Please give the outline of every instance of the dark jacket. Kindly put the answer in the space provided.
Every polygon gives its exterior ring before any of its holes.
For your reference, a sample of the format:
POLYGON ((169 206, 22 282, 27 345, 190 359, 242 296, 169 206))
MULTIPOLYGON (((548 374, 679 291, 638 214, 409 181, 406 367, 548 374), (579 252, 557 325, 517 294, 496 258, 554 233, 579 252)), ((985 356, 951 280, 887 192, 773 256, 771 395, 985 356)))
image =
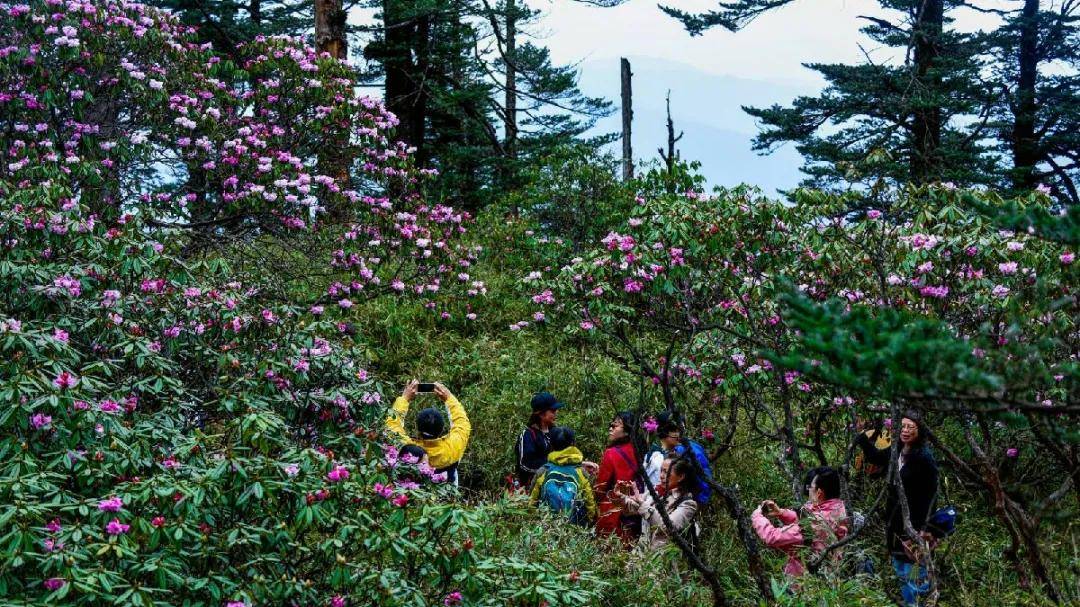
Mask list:
MULTIPOLYGON (((899 470, 900 479, 907 499, 912 526, 917 532, 925 529, 927 519, 934 509, 938 484, 939 471, 936 461, 927 448, 924 447, 901 455, 902 465, 899 470)), ((894 488, 890 487, 885 512, 887 524, 886 536, 888 549, 892 555, 904 561, 911 561, 900 542, 908 538, 904 528, 902 509, 900 505, 898 495, 894 488)), ((860 434, 856 441, 862 449, 868 462, 878 466, 887 467, 890 453, 890 448, 877 449, 866 435, 860 434)))
POLYGON ((528 489, 538 470, 545 465, 551 450, 547 433, 534 426, 528 426, 522 432, 515 446, 516 456, 516 473, 517 479, 522 488, 528 489))

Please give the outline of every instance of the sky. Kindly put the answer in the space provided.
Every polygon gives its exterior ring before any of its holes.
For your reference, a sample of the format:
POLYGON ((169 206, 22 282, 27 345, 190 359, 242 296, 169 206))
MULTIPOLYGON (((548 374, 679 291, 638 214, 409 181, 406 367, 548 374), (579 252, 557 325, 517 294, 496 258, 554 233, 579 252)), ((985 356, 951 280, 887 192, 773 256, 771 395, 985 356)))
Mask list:
MULTIPOLYGON (((679 22, 660 11, 655 0, 630 0, 615 8, 604 8, 573 0, 525 0, 533 8, 543 11, 539 21, 529 29, 539 44, 549 47, 554 63, 578 65, 582 90, 588 95, 605 97, 619 104, 619 57, 629 58, 634 74, 634 153, 641 160, 657 157, 657 147, 666 141, 664 97, 670 89, 676 129, 686 132, 679 146, 684 159, 699 160, 708 184, 729 186, 744 182, 760 186, 767 195, 796 186, 801 179, 799 154, 789 144, 764 157, 750 148, 759 128, 740 106, 788 105, 797 95, 816 95, 825 83, 802 63, 857 63, 864 60, 864 52, 880 63, 894 58, 892 49, 875 48, 858 30, 867 23, 860 15, 882 15, 878 0, 793 0, 789 5, 765 14, 735 34, 718 26, 692 38, 679 22)), ((954 12, 956 28, 968 31, 993 26, 994 17, 972 11, 954 12)), ((667 0, 668 4, 691 13, 717 8, 717 0, 667 0)), ((599 121, 594 134, 619 131, 618 115, 599 121)), ((1015 8, 1017 2, 1007 0, 981 0, 981 6, 1015 8)), ((355 10, 349 19, 357 23, 371 17, 355 10)))
MULTIPOLYGON (((583 92, 619 101, 619 57, 629 58, 634 74, 634 156, 655 158, 657 147, 666 140, 664 96, 670 90, 676 128, 686 132, 680 146, 684 158, 701 161, 708 184, 729 186, 744 182, 760 186, 768 195, 798 184, 801 159, 790 144, 764 157, 750 148, 758 128, 740 107, 787 104, 797 95, 814 95, 823 87, 823 79, 802 65, 806 62, 853 63, 864 61, 864 51, 880 63, 893 58, 894 50, 877 48, 858 31, 867 22, 859 16, 883 14, 876 0, 794 0, 791 4, 763 15, 736 34, 716 26, 697 37, 691 37, 678 21, 661 12, 653 0, 631 0, 615 8, 603 8, 569 0, 528 0, 529 5, 544 12, 534 31, 539 42, 549 47, 556 64, 578 64, 583 92)), ((970 30, 992 26, 994 18, 970 11, 957 15, 956 28, 970 30)), ((668 0, 669 4, 691 13, 717 7, 717 0, 668 0)), ((620 127, 617 115, 599 122, 597 132, 615 132, 620 127)), ((983 6, 1013 6, 1005 0, 984 0, 983 6)))

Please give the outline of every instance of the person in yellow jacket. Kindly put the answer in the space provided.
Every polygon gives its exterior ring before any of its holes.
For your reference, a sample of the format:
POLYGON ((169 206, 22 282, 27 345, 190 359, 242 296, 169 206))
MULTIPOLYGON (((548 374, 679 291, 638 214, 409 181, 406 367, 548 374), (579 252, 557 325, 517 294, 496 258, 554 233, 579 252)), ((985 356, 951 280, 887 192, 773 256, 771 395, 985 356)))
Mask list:
POLYGON ((583 455, 574 444, 574 431, 566 427, 554 427, 549 432, 549 443, 552 450, 548 455, 548 463, 539 469, 533 482, 530 494, 530 504, 535 506, 543 502, 554 511, 564 513, 572 523, 586 526, 596 519, 597 510, 591 482, 586 476, 582 467, 583 455))
POLYGON ((386 421, 386 428, 390 433, 398 435, 405 444, 418 445, 426 451, 430 464, 438 473, 447 473, 447 481, 456 485, 458 481, 457 466, 467 446, 471 431, 471 425, 464 408, 450 390, 440 383, 434 383, 434 394, 444 402, 450 419, 450 431, 445 433, 445 421, 439 410, 432 407, 426 408, 418 412, 416 423, 418 438, 409 437, 404 426, 404 420, 408 413, 411 402, 417 394, 420 384, 416 379, 407 384, 401 396, 396 399, 386 421))

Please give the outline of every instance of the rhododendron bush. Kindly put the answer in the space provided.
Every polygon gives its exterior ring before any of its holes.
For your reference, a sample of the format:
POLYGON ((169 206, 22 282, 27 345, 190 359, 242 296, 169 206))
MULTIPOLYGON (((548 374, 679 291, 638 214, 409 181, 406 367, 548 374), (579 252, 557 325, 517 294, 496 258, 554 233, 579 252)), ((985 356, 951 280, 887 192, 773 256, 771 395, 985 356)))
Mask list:
MULTIPOLYGON (((0 597, 28 604, 344 605, 433 603, 454 592, 491 601, 548 572, 544 564, 497 572, 484 552, 490 532, 487 512, 437 504, 429 498, 445 490, 429 468, 401 457, 377 434, 386 407, 349 313, 354 303, 377 296, 431 298, 444 277, 468 266, 471 255, 456 244, 465 216, 422 199, 423 173, 411 167, 409 151, 389 138, 395 120, 375 101, 355 96, 349 68, 288 39, 260 40, 244 50, 242 66, 218 60, 172 18, 136 4, 48 0, 0 6, 0 287, 0 597), (320 155, 329 141, 340 145, 338 164, 320 155), (297 291, 283 268, 305 276, 307 291, 297 291), (251 262, 251 255, 280 250, 273 263, 251 262)), ((568 600, 584 602, 597 581, 587 574, 568 600)))
MULTIPOLYGON (((1077 285, 1076 241, 1002 229, 975 210, 1004 204, 993 194, 958 191, 947 184, 903 191, 876 209, 870 194, 830 195, 802 191, 794 205, 770 201, 743 187, 708 195, 696 189, 669 194, 651 187, 646 175, 636 207, 626 223, 553 272, 529 277, 529 296, 543 322, 595 342, 643 382, 642 412, 656 402, 687 417, 691 436, 709 446, 716 458, 734 448, 737 436, 764 441, 785 472, 795 500, 804 496, 803 471, 816 465, 851 465, 853 435, 867 419, 883 418, 898 428, 903 407, 925 410, 939 458, 957 469, 964 482, 983 491, 1013 541, 1007 553, 1056 599, 1061 599, 1061 578, 1039 547, 1040 522, 1062 512, 1063 498, 1080 487, 1077 471, 1077 285), (1018 477, 1016 458, 1038 461, 1043 470, 1035 476, 1018 477)), ((762 593, 769 591, 736 489, 718 486, 739 531, 762 593)), ((1045 209, 1050 200, 1038 192, 1010 203, 1018 208, 1045 209)), ((872 508, 876 494, 854 496, 862 507, 872 508)), ((639 430, 646 435, 656 428, 647 421, 639 430)))

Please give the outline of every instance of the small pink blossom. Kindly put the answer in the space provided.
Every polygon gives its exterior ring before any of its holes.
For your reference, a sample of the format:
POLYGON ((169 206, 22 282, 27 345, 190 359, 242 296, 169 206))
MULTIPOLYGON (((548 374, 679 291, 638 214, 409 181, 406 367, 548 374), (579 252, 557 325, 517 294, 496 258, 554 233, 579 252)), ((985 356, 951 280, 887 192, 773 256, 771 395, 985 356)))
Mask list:
POLYGON ((48 429, 53 421, 51 416, 40 413, 32 415, 31 421, 31 425, 35 430, 48 429))
POLYGON ((993 287, 991 293, 994 297, 1001 298, 1007 297, 1011 291, 1008 287, 999 284, 993 287))
POLYGON ((53 383, 56 387, 62 390, 69 389, 77 385, 79 378, 67 371, 63 371, 54 378, 53 383))
POLYGON ((998 265, 999 272, 1003 274, 1009 275, 1013 274, 1017 271, 1018 267, 1017 262, 1006 262, 998 265))
POLYGON ((459 605, 461 605, 463 601, 463 597, 462 593, 458 591, 455 591, 448 594, 444 599, 443 603, 445 607, 453 607, 459 605))
POLYGON ((327 475, 327 479, 332 482, 339 482, 348 479, 350 474, 347 468, 340 466, 335 466, 327 475))
POLYGON ((122 509, 123 505, 124 505, 122 499, 118 497, 112 497, 99 502, 97 507, 100 511, 107 512, 117 512, 122 509))
POLYGON ((53 339, 59 342, 64 343, 69 343, 69 333, 62 329, 56 328, 53 333, 53 339))
POLYGON ((656 432, 659 426, 658 422, 654 417, 650 416, 645 420, 642 424, 643 429, 648 433, 652 433, 656 432))
POLYGON ((66 584, 66 580, 62 578, 57 578, 55 577, 44 580, 43 584, 46 589, 52 591, 57 590, 62 587, 66 584))
POLYGON ((1075 259, 1075 253, 1067 251, 1060 255, 1059 259, 1061 264, 1068 265, 1072 263, 1075 259))
POLYGON ((1008 448, 1006 452, 1007 457, 1012 458, 1014 458, 1018 457, 1019 452, 1017 448, 1008 448))
POLYGON ((126 533, 130 529, 130 525, 121 523, 117 518, 113 518, 106 526, 106 532, 110 535, 117 536, 126 533))

